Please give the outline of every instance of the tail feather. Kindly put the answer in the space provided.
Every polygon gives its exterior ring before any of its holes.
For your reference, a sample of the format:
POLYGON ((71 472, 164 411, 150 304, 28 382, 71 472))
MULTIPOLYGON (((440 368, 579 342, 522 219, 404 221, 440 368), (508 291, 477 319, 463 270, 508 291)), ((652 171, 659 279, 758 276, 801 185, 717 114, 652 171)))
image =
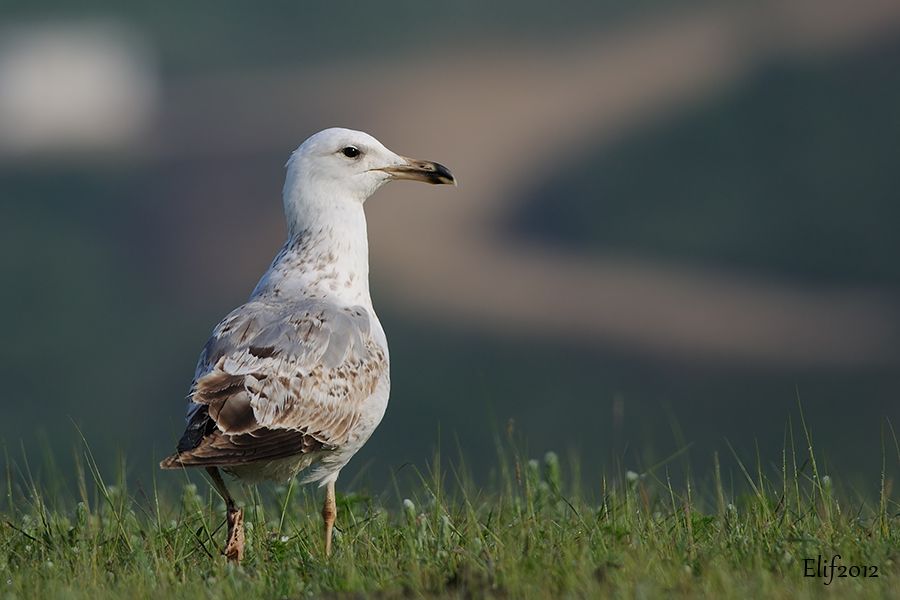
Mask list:
POLYGON ((166 458, 159 463, 159 467, 162 469, 179 469, 185 466, 181 461, 181 456, 176 453, 166 458))

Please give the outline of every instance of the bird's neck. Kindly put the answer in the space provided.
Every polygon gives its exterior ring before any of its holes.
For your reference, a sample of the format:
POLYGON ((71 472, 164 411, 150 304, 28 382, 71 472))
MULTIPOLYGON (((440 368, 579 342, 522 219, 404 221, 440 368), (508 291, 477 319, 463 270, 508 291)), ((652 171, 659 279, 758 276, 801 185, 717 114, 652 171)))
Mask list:
POLYGON ((341 203, 288 215, 289 238, 254 291, 253 297, 264 296, 283 298, 326 298, 346 306, 360 305, 371 308, 368 278, 368 249, 366 221, 362 204, 341 203))

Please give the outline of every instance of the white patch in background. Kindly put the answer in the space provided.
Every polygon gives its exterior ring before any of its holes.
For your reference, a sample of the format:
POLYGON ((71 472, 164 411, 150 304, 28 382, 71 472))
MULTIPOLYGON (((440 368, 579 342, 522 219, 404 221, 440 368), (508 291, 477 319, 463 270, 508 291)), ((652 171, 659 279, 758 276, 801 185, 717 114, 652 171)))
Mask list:
POLYGON ((83 153, 119 151, 136 145, 139 137, 149 126, 156 108, 158 93, 158 80, 155 65, 146 46, 132 30, 117 21, 95 21, 20 25, 6 25, 0 33, 0 157, 47 154, 79 156, 83 153))

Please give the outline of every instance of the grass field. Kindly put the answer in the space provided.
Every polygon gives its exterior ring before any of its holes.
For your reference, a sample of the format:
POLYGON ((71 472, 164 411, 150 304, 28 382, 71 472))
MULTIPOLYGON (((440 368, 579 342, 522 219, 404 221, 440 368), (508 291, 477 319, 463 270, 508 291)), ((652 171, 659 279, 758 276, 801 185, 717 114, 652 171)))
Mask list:
MULTIPOLYGON (((722 474, 717 456, 714 472, 671 482, 664 464, 642 474, 626 471, 603 478, 593 489, 578 485, 577 467, 562 465, 554 453, 529 461, 509 443, 498 443, 494 484, 479 490, 461 467, 441 470, 439 458, 418 478, 412 498, 340 495, 335 555, 326 560, 322 550, 319 492, 297 486, 270 487, 244 493, 248 534, 247 559, 237 568, 218 555, 224 536, 222 502, 203 484, 147 491, 104 482, 88 446, 77 462, 75 490, 56 480, 38 484, 31 479, 27 462, 8 462, 0 544, 0 598, 229 598, 486 597, 509 598, 609 597, 643 598, 704 596, 717 598, 900 597, 897 586, 900 533, 897 504, 887 475, 869 499, 844 490, 839 479, 821 474, 808 437, 787 435, 781 466, 739 464, 738 474, 722 474), (835 555, 847 578, 837 568, 832 579, 817 558, 830 565, 835 555), (733 475, 741 484, 723 484, 733 475), (805 571, 823 574, 806 578, 805 571)), ((896 437, 888 423, 885 427, 884 474, 900 461, 896 437)))

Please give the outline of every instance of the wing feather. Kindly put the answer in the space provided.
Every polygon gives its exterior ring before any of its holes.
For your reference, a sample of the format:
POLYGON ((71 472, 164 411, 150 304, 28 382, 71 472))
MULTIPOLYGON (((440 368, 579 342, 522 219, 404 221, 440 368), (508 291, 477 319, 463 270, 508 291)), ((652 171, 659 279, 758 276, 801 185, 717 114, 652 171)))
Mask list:
POLYGON ((373 337, 369 315, 362 307, 341 307, 319 300, 275 303, 257 300, 245 304, 228 315, 216 328, 201 354, 191 390, 187 429, 178 447, 179 452, 162 463, 164 467, 193 466, 197 465, 229 467, 316 451, 335 449, 351 440, 364 411, 364 406, 388 368, 386 352, 373 337))

